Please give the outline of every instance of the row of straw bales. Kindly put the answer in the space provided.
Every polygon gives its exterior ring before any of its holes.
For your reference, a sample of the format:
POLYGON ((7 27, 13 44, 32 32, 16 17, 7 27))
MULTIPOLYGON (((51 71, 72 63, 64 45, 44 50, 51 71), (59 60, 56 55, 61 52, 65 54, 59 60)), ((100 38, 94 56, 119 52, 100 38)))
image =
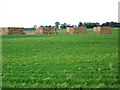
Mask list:
MULTIPOLYGON (((87 34, 87 28, 85 27, 67 27, 66 32, 66 34, 87 34)), ((111 27, 105 26, 101 26, 103 27, 94 27, 93 29, 93 33, 96 34, 112 34, 112 31, 111 27)))
POLYGON ((17 34, 25 34, 24 29, 23 27, 5 27, 1 28, 1 31, 2 35, 17 34))
POLYGON ((46 27, 42 27, 40 28, 36 28, 36 30, 35 34, 58 34, 57 29, 54 27, 50 27, 44 28, 46 27))
MULTIPOLYGON (((27 34, 24 32, 24 28, 22 27, 2 27, 4 28, 0 28, 0 35, 17 34, 27 34)), ((66 30, 66 34, 87 34, 87 28, 85 27, 67 27, 66 30)), ((35 34, 58 34, 57 29, 54 27, 42 27, 40 28, 36 28, 36 30, 35 34)), ((96 34, 111 34, 112 32, 112 31, 111 27, 103 26, 101 27, 94 27, 93 29, 93 33, 96 34)))
POLYGON ((104 26, 102 27, 94 27, 93 30, 94 34, 111 34, 112 32, 112 31, 111 27, 104 26))
POLYGON ((87 28, 85 27, 67 27, 66 31, 67 29, 66 34, 87 34, 87 28))

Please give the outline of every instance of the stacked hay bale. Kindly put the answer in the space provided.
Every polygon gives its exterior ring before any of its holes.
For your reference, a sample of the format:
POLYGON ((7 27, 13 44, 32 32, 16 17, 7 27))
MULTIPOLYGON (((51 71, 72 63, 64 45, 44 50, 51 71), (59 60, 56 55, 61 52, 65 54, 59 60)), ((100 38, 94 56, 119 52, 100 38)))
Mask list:
POLYGON ((35 34, 44 34, 45 28, 36 28, 36 30, 35 34))
POLYGON ((87 34, 87 28, 85 27, 67 27, 66 29, 66 31, 67 29, 66 34, 87 34))
POLYGON ((103 26, 101 27, 94 27, 93 30, 94 34, 112 34, 112 32, 111 27, 103 26))
POLYGON ((66 34, 74 34, 75 30, 74 29, 76 28, 72 27, 68 27, 67 26, 66 31, 67 29, 66 34))
POLYGON ((2 30, 2 35, 17 34, 27 34, 24 32, 24 28, 22 27, 3 27, 2 30))
POLYGON ((78 32, 82 34, 87 34, 87 28, 85 27, 78 27, 78 32))
POLYGON ((2 35, 2 28, 0 28, 0 35, 2 35))
POLYGON ((36 34, 58 34, 57 29, 54 27, 48 27, 44 28, 46 27, 42 27, 40 28, 36 28, 36 34))

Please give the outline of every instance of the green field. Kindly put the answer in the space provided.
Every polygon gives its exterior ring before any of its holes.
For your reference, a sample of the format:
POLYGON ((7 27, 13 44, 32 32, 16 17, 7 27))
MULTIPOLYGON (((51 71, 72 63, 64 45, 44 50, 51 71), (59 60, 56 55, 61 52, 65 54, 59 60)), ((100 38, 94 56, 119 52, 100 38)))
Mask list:
POLYGON ((97 35, 93 34, 91 30, 89 30, 87 35, 81 35, 83 34, 75 35, 68 35, 64 34, 64 30, 60 30, 59 34, 55 35, 6 35, 2 36, 2 77, 3 75, 2 83, 2 87, 5 88, 115 88, 120 87, 118 84, 118 31, 117 29, 113 29, 111 35, 97 35))

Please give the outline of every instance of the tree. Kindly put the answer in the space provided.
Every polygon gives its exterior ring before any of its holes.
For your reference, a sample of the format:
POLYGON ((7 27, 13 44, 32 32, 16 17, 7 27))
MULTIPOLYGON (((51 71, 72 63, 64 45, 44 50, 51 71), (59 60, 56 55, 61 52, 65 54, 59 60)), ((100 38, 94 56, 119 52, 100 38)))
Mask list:
POLYGON ((32 28, 32 30, 36 30, 37 26, 38 25, 34 25, 32 28))
POLYGON ((37 28, 37 25, 34 25, 33 28, 37 28))
POLYGON ((96 22, 96 27, 100 26, 100 23, 98 22, 96 22))
POLYGON ((60 28, 62 29, 66 29, 67 26, 70 26, 66 23, 62 24, 61 24, 60 28))
POLYGON ((97 22, 95 23, 96 22, 90 23, 92 22, 88 22, 86 23, 85 21, 84 25, 88 28, 91 28, 96 27, 101 25, 97 22))
POLYGON ((82 22, 79 22, 78 27, 82 26, 83 25, 82 22))
POLYGON ((56 23, 55 21, 55 26, 58 30, 60 23, 58 21, 56 23))
POLYGON ((61 24, 60 27, 62 29, 64 29, 64 24, 61 24))
POLYGON ((40 24, 39 28, 43 28, 45 26, 41 25, 40 24))

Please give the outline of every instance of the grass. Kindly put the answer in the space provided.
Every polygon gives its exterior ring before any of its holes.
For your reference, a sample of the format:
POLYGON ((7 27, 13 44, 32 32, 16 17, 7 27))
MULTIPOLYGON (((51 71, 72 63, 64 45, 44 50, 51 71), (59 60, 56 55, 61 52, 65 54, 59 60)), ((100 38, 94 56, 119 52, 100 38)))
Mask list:
POLYGON ((59 34, 55 35, 8 35, 2 36, 2 68, 3 82, 2 84, 3 88, 116 88, 120 87, 118 83, 118 30, 113 29, 113 33, 110 35, 94 35, 91 30, 89 30, 87 35, 68 35, 64 34, 64 30, 60 30, 59 34))

